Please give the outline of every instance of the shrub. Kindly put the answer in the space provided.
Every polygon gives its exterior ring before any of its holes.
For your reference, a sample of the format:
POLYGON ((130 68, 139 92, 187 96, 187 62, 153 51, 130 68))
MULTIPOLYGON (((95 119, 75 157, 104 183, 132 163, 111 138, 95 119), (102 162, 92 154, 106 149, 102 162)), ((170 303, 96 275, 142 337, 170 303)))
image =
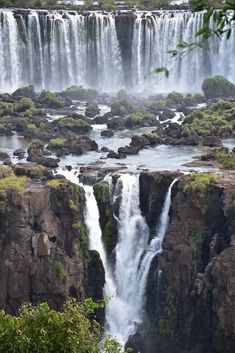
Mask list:
POLYGON ((82 128, 85 129, 83 128, 90 130, 91 128, 90 124, 85 121, 81 119, 65 118, 60 118, 57 122, 59 127, 62 128, 64 128, 78 130, 82 128))
POLYGON ((63 107, 64 103, 55 93, 48 91, 43 90, 39 98, 40 102, 45 105, 51 108, 56 108, 63 107))
POLYGON ((21 96, 25 97, 34 98, 36 95, 34 88, 34 86, 32 85, 27 85, 29 86, 22 87, 18 89, 14 92, 13 91, 13 96, 19 97, 21 96))
POLYGON ((5 199, 6 198, 9 191, 14 191, 18 194, 22 194, 25 190, 25 184, 27 180, 27 177, 23 176, 17 176, 13 173, 9 172, 5 172, 3 169, 4 176, 1 180, 0 178, 0 197, 1 199, 5 199))
POLYGON ((201 193, 205 192, 209 185, 215 183, 218 179, 219 178, 217 175, 209 173, 202 173, 200 174, 195 174, 190 176, 189 178, 189 182, 185 185, 184 190, 184 192, 189 193, 201 193))
POLYGON ((51 139, 49 143, 49 147, 56 148, 60 148, 64 147, 65 141, 63 138, 54 138, 56 139, 51 139))
POLYGON ((228 169, 231 168, 235 168, 235 155, 231 152, 217 152, 216 157, 217 161, 222 164, 224 168, 228 169))
POLYGON ((173 103, 174 104, 178 104, 183 102, 183 95, 177 92, 172 92, 168 94, 167 99, 173 103))
POLYGON ((122 100, 112 103, 111 108, 111 112, 116 115, 123 115, 128 114, 132 112, 133 112, 133 106, 131 102, 126 99, 122 99, 122 100))
POLYGON ((75 100, 86 100, 91 98, 95 98, 98 96, 98 92, 95 90, 90 89, 86 89, 81 86, 72 86, 68 88, 63 92, 62 93, 61 92, 62 96, 67 96, 75 100))
POLYGON ((34 108, 35 108, 35 106, 33 100, 30 98, 24 97, 20 99, 20 101, 14 104, 14 110, 18 112, 24 112, 29 109, 34 108))
POLYGON ((13 352, 24 353, 28 352, 33 353, 43 352, 52 353, 75 353, 93 352, 100 353, 123 353, 121 346, 114 340, 108 337, 100 342, 100 338, 102 335, 102 328, 94 319, 96 311, 104 307, 104 302, 95 303, 88 297, 84 302, 79 303, 74 299, 70 299, 64 306, 63 311, 58 312, 50 309, 48 303, 42 303, 37 306, 30 304, 24 304, 21 308, 18 316, 13 316, 6 314, 4 310, 0 311, 0 353, 13 352))
POLYGON ((64 265, 60 260, 54 260, 53 264, 56 270, 58 276, 60 280, 64 283, 66 283, 68 281, 69 277, 64 265))
POLYGON ((33 108, 29 108, 31 109, 27 109, 24 113, 24 116, 27 117, 39 116, 42 115, 43 111, 42 109, 33 108))
POLYGON ((36 125, 34 123, 30 123, 27 125, 27 129, 31 130, 35 130, 36 129, 36 125))

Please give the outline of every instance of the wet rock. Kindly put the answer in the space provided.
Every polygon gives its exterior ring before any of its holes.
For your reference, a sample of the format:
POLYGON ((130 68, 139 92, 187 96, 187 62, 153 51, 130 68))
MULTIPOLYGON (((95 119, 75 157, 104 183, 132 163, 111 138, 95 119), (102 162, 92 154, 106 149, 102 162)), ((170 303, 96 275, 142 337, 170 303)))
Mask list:
POLYGON ((11 158, 8 158, 3 161, 3 165, 9 166, 13 164, 12 163, 11 158))
POLYGON ((10 157, 7 153, 3 152, 0 152, 0 160, 3 161, 10 158, 10 157))
POLYGON ((17 149, 13 152, 13 155, 18 157, 19 159, 23 159, 25 155, 25 150, 21 148, 17 149))
POLYGON ((112 130, 108 129, 108 130, 101 131, 101 136, 105 137, 110 138, 113 136, 114 136, 114 132, 112 130))
POLYGON ((131 155, 138 154, 140 149, 138 146, 128 145, 130 146, 121 147, 118 149, 118 153, 121 154, 129 154, 131 155))
POLYGON ((107 155, 107 158, 118 159, 125 159, 126 157, 126 155, 122 153, 117 153, 111 150, 107 155))

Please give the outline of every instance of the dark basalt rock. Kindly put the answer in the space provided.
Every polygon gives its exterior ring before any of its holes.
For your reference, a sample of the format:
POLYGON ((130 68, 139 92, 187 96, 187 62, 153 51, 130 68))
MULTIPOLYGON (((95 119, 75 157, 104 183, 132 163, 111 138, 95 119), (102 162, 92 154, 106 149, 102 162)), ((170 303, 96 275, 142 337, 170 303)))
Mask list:
POLYGON ((120 159, 124 159, 126 158, 126 154, 121 153, 117 153, 111 150, 107 155, 107 158, 120 159))
POLYGON ((7 153, 3 152, 0 152, 0 160, 3 161, 10 158, 10 157, 7 153))
POLYGON ((114 136, 114 132, 111 130, 105 130, 101 132, 101 136, 105 137, 110 138, 113 136, 114 136))
POLYGON ((140 148, 138 146, 128 145, 130 146, 120 147, 119 146, 118 153, 121 154, 125 154, 134 155, 139 153, 140 148))
POLYGON ((13 153, 13 155, 18 157, 19 159, 23 159, 25 155, 25 153, 26 153, 24 149, 20 148, 18 149, 16 149, 13 153))

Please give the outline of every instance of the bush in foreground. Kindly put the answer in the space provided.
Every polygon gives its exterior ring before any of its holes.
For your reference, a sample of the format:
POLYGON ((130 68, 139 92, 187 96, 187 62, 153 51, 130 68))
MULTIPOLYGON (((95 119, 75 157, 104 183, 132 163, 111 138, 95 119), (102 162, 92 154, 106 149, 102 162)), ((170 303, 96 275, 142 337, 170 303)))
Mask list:
POLYGON ((93 319, 87 318, 91 315, 94 315, 95 310, 103 307, 104 303, 95 303, 90 299, 86 299, 83 303, 79 303, 72 299, 65 304, 63 312, 58 312, 50 309, 47 303, 43 303, 37 306, 33 306, 29 303, 22 306, 19 316, 12 316, 7 314, 3 311, 0 311, 0 353, 11 353, 15 352, 20 353, 66 353, 121 353, 122 349, 118 343, 109 337, 101 341, 102 333, 101 326, 93 319))

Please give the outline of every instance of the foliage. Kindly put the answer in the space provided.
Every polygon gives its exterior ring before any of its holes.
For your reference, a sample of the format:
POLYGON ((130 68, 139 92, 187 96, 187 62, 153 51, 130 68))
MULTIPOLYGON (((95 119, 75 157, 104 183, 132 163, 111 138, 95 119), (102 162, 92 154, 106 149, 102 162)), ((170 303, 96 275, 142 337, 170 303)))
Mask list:
POLYGON ((24 192, 25 188, 25 184, 27 180, 27 177, 23 176, 16 176, 15 174, 8 171, 7 171, 1 167, 0 173, 2 169, 2 172, 3 178, 0 179, 0 198, 3 199, 7 198, 8 192, 12 190, 19 194, 21 194, 24 192))
POLYGON ((42 176, 44 173, 46 168, 44 166, 40 165, 36 165, 31 172, 30 175, 32 178, 36 178, 42 176))
POLYGON ((85 115, 89 117, 93 117, 99 114, 100 112, 100 110, 97 103, 92 103, 94 104, 88 104, 85 111, 85 115))
POLYGON ((36 129, 36 125, 32 123, 31 123, 27 125, 27 129, 31 130, 35 130, 36 129))
POLYGON ((205 108, 192 110, 185 118, 182 124, 182 131, 184 136, 187 136, 193 133, 195 133, 200 136, 214 135, 222 137, 226 137, 231 135, 235 130, 234 117, 235 119, 235 103, 222 100, 218 100, 218 101, 210 106, 205 108))
POLYGON ((43 90, 41 93, 39 98, 40 102, 48 107, 52 108, 56 108, 63 107, 63 102, 55 93, 48 91, 43 90))
POLYGON ((99 182, 101 183, 96 183, 93 188, 94 190, 94 194, 96 199, 98 203, 104 203, 108 201, 109 199, 109 188, 108 184, 107 184, 103 182, 99 182))
POLYGON ((218 98, 227 98, 231 97, 235 98, 235 85, 225 78, 221 76, 215 76, 213 77, 209 77, 205 78, 202 85, 202 89, 207 99, 218 98))
POLYGON ((227 151, 228 152, 217 152, 216 157, 217 161, 222 164, 224 168, 228 169, 231 168, 235 168, 235 154, 231 152, 227 151))
POLYGON ((20 101, 14 104, 14 110, 17 112, 24 112, 29 109, 34 108, 35 108, 35 107, 34 103, 32 99, 27 97, 24 97, 20 99, 20 101))
POLYGON ((173 290, 171 285, 168 285, 165 290, 164 293, 164 300, 165 302, 163 314, 160 319, 159 322, 159 331, 161 336, 170 336, 170 337, 174 336, 175 332, 175 327, 177 316, 177 309, 176 305, 174 301, 174 297, 173 290))
POLYGON ((53 263, 54 267, 56 270, 58 276, 60 280, 64 283, 66 283, 68 280, 68 274, 63 263, 59 260, 54 260, 53 263))
POLYGON ((36 94, 34 88, 34 86, 32 85, 27 85, 29 86, 22 87, 16 90, 13 94, 13 96, 14 96, 21 97, 19 96, 33 98, 36 94))
POLYGON ((61 186, 62 185, 68 185, 69 183, 69 181, 65 179, 50 179, 52 180, 48 180, 46 184, 48 187, 53 188, 57 188, 61 186))
POLYGON ((189 180, 187 184, 186 184, 183 191, 189 194, 199 193, 200 194, 205 192, 210 185, 215 183, 217 182, 219 178, 217 175, 210 173, 202 173, 198 174, 194 174, 189 176, 189 180))
POLYGON ((122 100, 112 103, 111 108, 111 112, 114 114, 119 115, 123 115, 128 114, 133 112, 133 107, 132 103, 128 100, 126 99, 122 99, 122 100))
POLYGON ((91 129, 91 127, 89 123, 81 119, 67 118, 66 116, 65 118, 61 118, 57 120, 58 124, 59 127, 61 128, 74 129, 74 130, 82 128, 91 129))
POLYGON ((49 146, 53 148, 60 148, 64 147, 65 141, 63 138, 53 138, 55 139, 51 139, 49 142, 49 146))
POLYGON ((86 100, 91 98, 95 98, 98 96, 98 92, 95 90, 90 89, 86 89, 81 86, 72 86, 68 88, 63 92, 60 94, 63 96, 67 96, 75 100, 86 100))
POLYGON ((31 117, 29 118, 36 116, 42 115, 43 111, 42 109, 38 109, 33 107, 33 108, 28 109, 24 112, 24 116, 27 117, 31 117))
POLYGON ((128 121, 131 122, 137 123, 142 121, 145 120, 156 120, 156 118, 154 114, 147 112, 134 112, 136 113, 132 113, 128 118, 128 121))
POLYGON ((0 102, 0 116, 4 116, 5 115, 13 112, 13 105, 12 103, 0 102))
POLYGON ((190 232, 188 240, 189 244, 190 247, 194 256, 196 255, 198 248, 199 245, 201 240, 201 232, 196 230, 190 232))
POLYGON ((172 102, 176 104, 184 102, 183 101, 183 95, 177 92, 172 92, 168 94, 167 99, 168 99, 172 102))
POLYGON ((78 303, 72 298, 65 304, 62 312, 58 312, 50 309, 47 303, 43 303, 37 306, 29 304, 24 304, 21 309, 18 317, 6 314, 3 310, 0 313, 0 353, 28 353, 26 352, 35 353, 89 353, 121 353, 122 349, 118 343, 109 337, 100 343, 102 332, 101 326, 93 319, 88 318, 92 315, 94 316, 95 311, 103 307, 105 302, 95 303, 89 298, 82 303, 78 303))

